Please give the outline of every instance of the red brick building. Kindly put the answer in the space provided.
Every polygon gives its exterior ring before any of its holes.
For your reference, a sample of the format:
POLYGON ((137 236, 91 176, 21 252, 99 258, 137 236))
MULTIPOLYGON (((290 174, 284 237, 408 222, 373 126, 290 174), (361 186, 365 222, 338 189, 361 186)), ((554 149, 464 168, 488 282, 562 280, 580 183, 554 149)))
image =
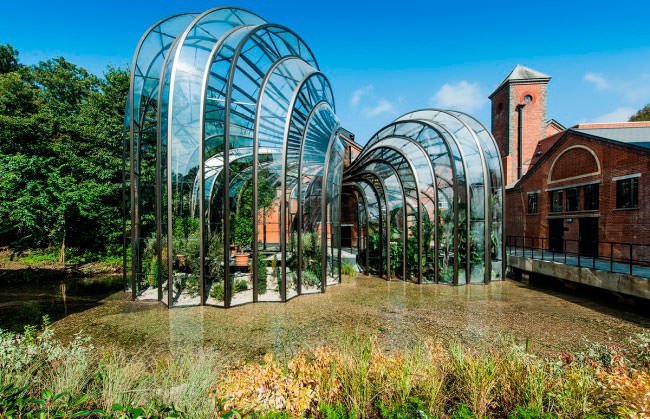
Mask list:
POLYGON ((630 245, 610 245, 610 242, 638 244, 631 249, 633 260, 650 260, 650 245, 650 230, 650 180, 650 122, 630 122, 603 124, 580 124, 568 129, 546 116, 546 87, 551 78, 536 71, 518 65, 498 87, 490 97, 492 104, 492 131, 501 151, 506 181, 506 234, 512 241, 514 236, 525 236, 547 250, 578 252, 588 256, 595 255, 625 259, 629 257, 630 245))

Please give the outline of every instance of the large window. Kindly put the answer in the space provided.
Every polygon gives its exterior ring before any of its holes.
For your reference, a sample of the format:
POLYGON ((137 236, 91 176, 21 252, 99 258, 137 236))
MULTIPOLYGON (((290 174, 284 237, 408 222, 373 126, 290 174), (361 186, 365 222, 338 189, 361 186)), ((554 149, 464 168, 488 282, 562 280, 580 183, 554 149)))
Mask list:
POLYGON ((566 211, 579 211, 579 188, 567 188, 566 191, 566 211))
POLYGON ((595 210, 599 209, 599 184, 591 184, 584 186, 583 191, 583 210, 595 210))
POLYGON ((550 192, 550 211, 553 212, 559 212, 563 211, 563 203, 564 191, 560 190, 558 190, 550 192))
POLYGON ((638 208, 638 190, 639 180, 637 176, 633 178, 622 179, 616 181, 616 209, 629 209, 638 208))
POLYGON ((539 196, 538 192, 532 192, 528 193, 528 202, 527 213, 530 214, 536 214, 538 211, 538 196, 539 196))

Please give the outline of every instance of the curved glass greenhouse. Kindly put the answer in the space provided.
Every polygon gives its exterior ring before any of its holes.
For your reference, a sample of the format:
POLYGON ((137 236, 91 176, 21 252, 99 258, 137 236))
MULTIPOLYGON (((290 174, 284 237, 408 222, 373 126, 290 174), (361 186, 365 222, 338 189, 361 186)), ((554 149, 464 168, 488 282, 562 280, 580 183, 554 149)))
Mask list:
POLYGON ((358 264, 371 273, 389 278, 396 277, 421 283, 441 282, 454 284, 487 282, 503 278, 503 191, 501 162, 495 142, 488 130, 471 116, 455 111, 425 109, 406 114, 377 132, 368 142, 361 153, 345 171, 343 193, 357 208, 357 245, 353 252, 357 254, 358 264))
POLYGON ((169 306, 200 305, 228 306, 261 301, 285 301, 297 295, 324 291, 326 286, 341 282, 341 200, 349 201, 356 208, 355 245, 349 249, 361 268, 379 275, 426 282, 485 282, 502 276, 502 190, 500 160, 490 133, 472 117, 454 111, 422 110, 405 115, 377 133, 353 162, 345 158, 350 141, 336 116, 332 89, 308 46, 289 28, 265 22, 261 17, 242 9, 223 7, 196 14, 180 14, 156 23, 142 37, 134 55, 125 129, 128 142, 125 146, 125 279, 133 298, 160 300, 169 306))

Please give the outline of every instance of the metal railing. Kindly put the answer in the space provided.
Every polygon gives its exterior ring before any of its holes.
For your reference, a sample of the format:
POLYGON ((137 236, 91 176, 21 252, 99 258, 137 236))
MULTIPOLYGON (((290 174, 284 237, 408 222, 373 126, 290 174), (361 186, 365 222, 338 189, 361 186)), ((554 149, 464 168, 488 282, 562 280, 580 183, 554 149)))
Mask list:
POLYGON ((558 262, 574 266, 587 267, 598 270, 603 270, 616 273, 624 273, 641 277, 650 278, 650 244, 598 241, 591 241, 571 239, 523 236, 506 236, 506 250, 509 255, 528 257, 534 259, 558 262))

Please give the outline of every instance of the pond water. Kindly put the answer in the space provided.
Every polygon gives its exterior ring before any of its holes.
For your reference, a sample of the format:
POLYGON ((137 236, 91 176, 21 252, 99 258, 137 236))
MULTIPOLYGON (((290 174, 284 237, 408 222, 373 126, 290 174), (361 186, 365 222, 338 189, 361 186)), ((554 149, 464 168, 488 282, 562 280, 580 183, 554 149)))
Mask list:
POLYGON ((328 287, 326 294, 305 295, 285 303, 260 303, 225 309, 210 307, 192 307, 169 310, 160 304, 129 301, 121 290, 121 277, 114 276, 63 281, 46 281, 4 285, 0 295, 0 328, 22 330, 23 325, 37 323, 45 313, 51 316, 58 335, 65 341, 80 331, 92 335, 97 345, 117 346, 133 350, 162 351, 174 346, 210 346, 235 359, 254 359, 270 351, 289 354, 300 348, 312 347, 339 342, 343 335, 361 333, 376 336, 380 344, 388 350, 406 349, 424 340, 459 341, 470 344, 488 344, 504 339, 529 342, 533 351, 544 354, 556 354, 561 351, 582 349, 587 341, 623 343, 629 336, 650 329, 650 319, 623 306, 605 305, 588 296, 582 297, 561 291, 535 288, 513 281, 495 282, 489 285, 472 285, 456 287, 444 285, 418 285, 400 282, 389 282, 373 277, 344 278, 343 284, 328 287))

